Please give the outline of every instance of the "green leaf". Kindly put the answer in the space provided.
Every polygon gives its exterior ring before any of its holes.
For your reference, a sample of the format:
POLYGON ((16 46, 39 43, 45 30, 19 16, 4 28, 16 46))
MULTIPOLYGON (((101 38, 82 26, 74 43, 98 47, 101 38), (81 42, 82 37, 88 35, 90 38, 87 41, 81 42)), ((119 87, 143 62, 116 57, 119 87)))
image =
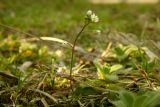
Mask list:
POLYGON ((115 102, 111 102, 117 107, 128 107, 123 103, 125 102, 119 101, 113 101, 115 102))
POLYGON ((116 47, 115 50, 116 54, 119 55, 124 55, 124 50, 120 47, 116 47))
POLYGON ((129 55, 134 52, 138 52, 138 47, 134 45, 130 45, 128 46, 127 46, 124 53, 127 55, 129 55))
POLYGON ((136 99, 133 105, 133 107, 146 107, 144 105, 145 99, 148 97, 144 95, 136 97, 136 99))
POLYGON ((147 93, 146 94, 147 98, 145 100, 145 104, 144 102, 143 107, 154 107, 159 104, 160 104, 159 100, 160 102, 160 93, 158 92, 149 92, 147 93))
POLYGON ((119 94, 120 96, 120 100, 128 107, 132 107, 135 99, 135 97, 133 93, 123 90, 123 92, 122 90, 119 94))
POLYGON ((101 71, 103 75, 105 75, 109 74, 111 67, 110 69, 109 65, 105 64, 105 66, 104 64, 101 71))
POLYGON ((104 78, 105 80, 110 82, 114 82, 118 81, 118 76, 116 75, 105 75, 104 78))
POLYGON ((111 73, 118 70, 122 69, 124 67, 120 64, 116 64, 116 65, 111 66, 110 73, 111 73))

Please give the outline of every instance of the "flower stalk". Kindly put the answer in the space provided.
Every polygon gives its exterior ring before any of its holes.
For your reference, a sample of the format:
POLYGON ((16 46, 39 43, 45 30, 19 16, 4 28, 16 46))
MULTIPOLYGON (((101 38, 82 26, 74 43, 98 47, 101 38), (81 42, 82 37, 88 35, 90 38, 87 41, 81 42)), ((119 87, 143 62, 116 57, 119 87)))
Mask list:
POLYGON ((75 38, 74 42, 73 43, 71 54, 70 70, 70 87, 73 93, 72 79, 71 81, 73 71, 72 71, 74 59, 74 52, 77 41, 80 36, 85 29, 89 24, 93 22, 93 23, 97 23, 99 20, 98 16, 94 15, 96 14, 94 13, 90 10, 88 11, 87 12, 85 19, 85 23, 81 30, 80 31, 75 38))
MULTIPOLYGON (((90 23, 88 23, 84 25, 81 30, 77 35, 74 41, 71 54, 71 58, 70 69, 70 78, 72 78, 72 71, 74 59, 74 57, 73 57, 76 44, 77 41, 80 36, 84 30, 89 24, 90 23)), ((70 86, 72 91, 73 91, 72 82, 70 79, 70 86)))

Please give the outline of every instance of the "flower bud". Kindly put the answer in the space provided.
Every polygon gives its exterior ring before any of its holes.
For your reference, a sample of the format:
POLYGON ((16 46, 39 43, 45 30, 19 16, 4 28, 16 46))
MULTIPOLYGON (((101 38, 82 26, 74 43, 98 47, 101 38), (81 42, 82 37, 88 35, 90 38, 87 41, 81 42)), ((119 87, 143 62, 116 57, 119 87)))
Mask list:
POLYGON ((87 16, 91 16, 92 15, 92 11, 90 10, 87 11, 87 16))

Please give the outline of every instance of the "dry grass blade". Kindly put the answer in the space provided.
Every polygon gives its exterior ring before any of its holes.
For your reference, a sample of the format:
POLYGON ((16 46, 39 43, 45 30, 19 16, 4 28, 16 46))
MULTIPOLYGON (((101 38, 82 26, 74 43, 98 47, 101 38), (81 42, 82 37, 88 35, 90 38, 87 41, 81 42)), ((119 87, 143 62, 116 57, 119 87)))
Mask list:
POLYGON ((141 74, 146 80, 146 81, 151 89, 156 90, 156 88, 155 88, 150 80, 148 75, 145 70, 144 70, 138 66, 136 64, 137 69, 139 70, 141 74))
POLYGON ((112 42, 109 42, 109 43, 106 49, 101 55, 102 58, 106 56, 107 56, 108 53, 111 48, 112 44, 112 42))
POLYGON ((70 43, 64 40, 58 38, 48 37, 40 37, 41 40, 50 41, 61 43, 61 44, 66 45, 72 47, 74 46, 70 43))
POLYGON ((41 100, 42 104, 43 102, 44 107, 49 107, 49 106, 45 99, 43 97, 41 100))
POLYGON ((7 78, 16 82, 18 81, 18 78, 12 75, 4 73, 5 72, 0 72, 0 78, 1 76, 7 78))
POLYGON ((29 90, 34 91, 44 95, 45 96, 49 98, 54 102, 57 104, 58 103, 57 99, 52 96, 49 94, 43 91, 36 89, 31 89, 29 90))

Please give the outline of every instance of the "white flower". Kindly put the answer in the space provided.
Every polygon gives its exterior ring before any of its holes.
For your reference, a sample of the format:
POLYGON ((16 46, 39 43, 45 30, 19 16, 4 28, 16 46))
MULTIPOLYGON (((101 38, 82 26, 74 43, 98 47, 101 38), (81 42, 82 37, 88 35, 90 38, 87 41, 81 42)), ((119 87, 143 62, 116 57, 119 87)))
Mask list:
POLYGON ((94 15, 96 14, 94 12, 91 16, 91 21, 97 23, 99 20, 98 16, 94 15))
POLYGON ((91 22, 96 23, 100 20, 99 19, 97 15, 90 10, 88 10, 86 16, 88 17, 86 19, 91 22))
POLYGON ((90 10, 87 11, 87 16, 91 17, 89 16, 91 16, 93 12, 90 10))

